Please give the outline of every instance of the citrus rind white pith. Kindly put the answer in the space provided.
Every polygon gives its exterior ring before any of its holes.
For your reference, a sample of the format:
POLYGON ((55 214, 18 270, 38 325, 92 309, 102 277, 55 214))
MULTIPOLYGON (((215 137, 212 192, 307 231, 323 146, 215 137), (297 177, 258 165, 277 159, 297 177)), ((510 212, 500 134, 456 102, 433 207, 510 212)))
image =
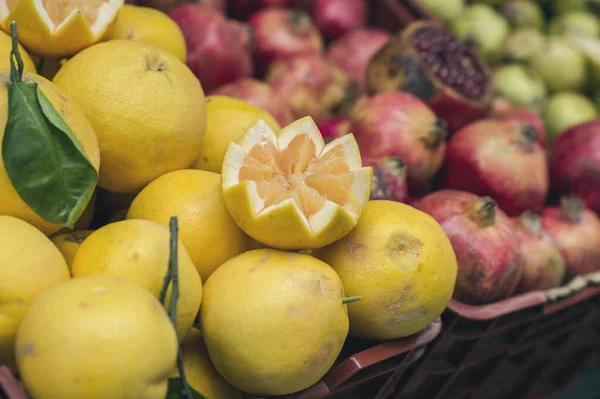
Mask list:
POLYGON ((358 147, 352 134, 343 136, 325 145, 324 141, 316 125, 311 117, 304 117, 284 127, 277 135, 263 120, 259 120, 250 127, 239 143, 230 143, 225 155, 222 171, 223 187, 224 192, 244 185, 245 196, 253 216, 262 220, 266 214, 276 214, 286 208, 292 208, 296 217, 312 235, 318 235, 328 228, 335 218, 341 213, 345 214, 344 219, 358 221, 361 214, 329 200, 325 200, 324 206, 314 214, 307 218, 293 198, 265 207, 265 201, 259 194, 256 182, 248 180, 240 181, 239 174, 248 153, 256 143, 269 141, 281 151, 300 133, 306 133, 314 144, 319 157, 337 147, 341 145, 344 149, 345 160, 353 177, 351 191, 359 203, 359 210, 363 209, 370 198, 372 174, 371 168, 363 167, 358 147))

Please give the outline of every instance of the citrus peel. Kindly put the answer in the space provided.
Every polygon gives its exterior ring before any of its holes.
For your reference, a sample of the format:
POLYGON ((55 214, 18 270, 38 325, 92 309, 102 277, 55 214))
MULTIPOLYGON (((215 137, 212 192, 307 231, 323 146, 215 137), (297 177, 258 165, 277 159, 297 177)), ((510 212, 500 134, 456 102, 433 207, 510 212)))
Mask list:
POLYGON ((125 0, 65 0, 58 2, 47 0, 0 0, 0 22, 2 29, 6 32, 10 32, 10 25, 11 21, 17 21, 20 29, 20 42, 29 50, 38 55, 55 57, 71 55, 99 41, 104 35, 115 19, 125 0))
POLYGON ((371 168, 363 167, 358 147, 352 134, 341 137, 326 145, 312 117, 304 117, 285 127, 277 135, 262 119, 252 125, 238 143, 230 143, 225 155, 222 171, 223 192, 229 211, 240 227, 254 239, 275 248, 288 249, 311 249, 326 245, 344 236, 355 226, 370 196, 372 173, 371 168))

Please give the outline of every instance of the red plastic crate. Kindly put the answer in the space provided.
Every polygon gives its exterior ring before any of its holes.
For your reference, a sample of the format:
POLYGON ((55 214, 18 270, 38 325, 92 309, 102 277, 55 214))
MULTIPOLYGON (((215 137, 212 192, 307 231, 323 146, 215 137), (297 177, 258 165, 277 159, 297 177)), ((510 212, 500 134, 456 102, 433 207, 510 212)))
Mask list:
POLYGON ((397 399, 419 398, 436 399, 465 399, 469 398, 502 399, 512 397, 522 399, 544 397, 548 394, 560 392, 569 386, 583 366, 600 363, 600 272, 591 275, 579 277, 566 286, 544 292, 538 291, 516 296, 502 301, 482 306, 471 306, 452 300, 442 317, 444 327, 439 339, 429 346, 426 354, 415 368, 400 381, 392 398, 397 399))
MULTIPOLYGON (((309 399, 332 398, 357 399, 361 398, 378 399, 388 398, 394 391, 398 382, 410 366, 422 357, 428 344, 434 340, 440 333, 442 329, 442 322, 438 319, 424 330, 409 337, 392 341, 374 343, 358 340, 348 339, 335 365, 321 381, 306 390, 296 394, 276 397, 279 399, 309 399)), ((27 399, 20 386, 7 367, 0 366, 0 399, 27 399)))

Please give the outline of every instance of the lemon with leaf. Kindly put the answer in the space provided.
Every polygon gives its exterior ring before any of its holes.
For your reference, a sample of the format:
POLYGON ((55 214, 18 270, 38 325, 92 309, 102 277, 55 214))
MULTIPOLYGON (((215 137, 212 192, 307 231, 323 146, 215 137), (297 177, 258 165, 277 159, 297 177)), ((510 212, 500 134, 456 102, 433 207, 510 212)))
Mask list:
POLYGON ((50 234, 64 227, 72 227, 82 214, 91 198, 97 182, 100 159, 99 147, 94 130, 77 103, 67 96, 53 84, 41 76, 24 72, 25 63, 18 49, 16 26, 13 22, 12 49, 14 56, 10 71, 0 72, 0 110, 0 140, 2 147, 0 157, 0 214, 11 215, 29 222, 46 234, 50 234))

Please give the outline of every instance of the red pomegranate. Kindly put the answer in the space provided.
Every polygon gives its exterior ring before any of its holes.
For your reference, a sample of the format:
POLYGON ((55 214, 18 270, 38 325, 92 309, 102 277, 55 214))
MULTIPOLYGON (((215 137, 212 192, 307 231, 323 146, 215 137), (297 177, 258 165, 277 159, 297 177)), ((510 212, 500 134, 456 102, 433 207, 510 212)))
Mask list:
POLYGON ((550 165, 552 186, 558 193, 565 194, 571 193, 577 195, 583 199, 588 207, 600 213, 600 118, 577 125, 569 129, 554 142, 550 152, 550 165))
POLYGON ((521 123, 524 125, 531 125, 537 130, 538 136, 538 140, 545 148, 547 141, 547 135, 545 125, 541 117, 534 111, 528 108, 522 107, 516 107, 507 100, 502 98, 496 98, 492 104, 491 112, 489 114, 490 119, 513 120, 521 123))
POLYGON ((374 97, 364 97, 358 100, 350 114, 351 126, 351 131, 355 136, 363 155, 376 158, 391 157, 397 157, 403 159, 407 167, 408 181, 410 186, 417 188, 425 185, 440 168, 444 158, 446 146, 446 130, 445 123, 434 114, 428 106, 416 97, 408 93, 398 92, 377 93, 374 97))
POLYGON ((285 126, 294 121, 294 119, 289 108, 275 92, 270 85, 254 79, 244 78, 222 86, 209 94, 222 95, 242 99, 252 104, 269 112, 277 121, 281 126, 285 126))
POLYGON ((345 34, 333 42, 329 47, 327 53, 327 58, 345 72, 358 94, 362 94, 366 92, 366 73, 367 67, 371 59, 378 50, 381 49, 390 38, 390 34, 382 30, 374 28, 361 28, 345 34), (350 53, 353 56, 349 57, 350 53))
POLYGON ((250 31, 246 25, 235 21, 228 20, 217 11, 199 4, 188 3, 179 6, 172 10, 169 14, 179 25, 185 37, 187 52, 187 65, 199 79, 205 91, 210 91, 224 84, 246 77, 252 76, 253 70, 250 48, 250 31))
POLYGON ((600 271, 600 220, 594 212, 585 208, 581 199, 575 196, 562 196, 559 207, 552 207, 545 209, 542 215, 542 223, 544 228, 553 239, 560 250, 566 262, 567 273, 569 277, 600 271))
POLYGON ((344 102, 347 93, 348 81, 344 73, 332 64, 320 53, 312 52, 299 54, 273 63, 269 69, 266 80, 283 101, 287 104, 296 119, 309 115, 318 122, 330 117, 333 110, 344 102))
POLYGON ((355 29, 362 27, 366 24, 367 12, 366 0, 310 0, 310 11, 313 21, 325 38, 331 40, 341 36, 355 29))
POLYGON ((312 21, 309 15, 303 11, 278 8, 268 8, 254 14, 248 21, 254 32, 255 38, 253 49, 253 54, 256 67, 260 75, 264 74, 272 62, 298 54, 308 52, 323 52, 323 40, 320 33, 312 21))
POLYGON ((512 216, 516 216, 527 210, 541 211, 545 202, 549 186, 548 170, 546 153, 537 140, 537 131, 531 126, 512 121, 490 120, 481 120, 466 126, 452 136, 448 143, 446 166, 444 172, 444 181, 447 188, 469 191, 479 195, 488 195, 495 199, 503 210, 512 216))
POLYGON ((329 119, 323 120, 318 122, 317 125, 321 134, 325 141, 325 142, 329 142, 342 136, 346 134, 350 133, 350 121, 344 118, 333 117, 329 119))
POLYGON ((373 172, 371 200, 391 200, 393 201, 407 203, 409 199, 406 181, 406 167, 402 159, 395 157, 374 158, 362 156, 362 160, 363 166, 370 166, 373 172))
POLYGON ((543 228, 540 215, 530 211, 526 211, 514 220, 516 229, 517 236, 520 246, 524 262, 523 271, 523 275, 517 288, 517 292, 521 293, 534 290, 546 290, 559 286, 565 277, 566 268, 564 259, 559 249, 556 244, 543 228))
POLYGON ((244 20, 252 14, 262 9, 269 8, 288 8, 293 6, 293 0, 229 0, 228 8, 231 12, 231 14, 237 18, 244 20))
POLYGON ((504 212, 499 209, 495 201, 488 197, 479 197, 470 193, 453 190, 440 190, 425 197, 415 204, 417 208, 427 213, 438 221, 450 239, 458 261, 458 273, 454 296, 458 300, 468 303, 485 303, 505 298, 513 294, 521 278, 523 271, 523 259, 513 223, 504 212))
POLYGON ((451 132, 485 115, 491 105, 492 95, 492 86, 489 72, 487 68, 476 54, 473 49, 457 39, 445 30, 437 22, 421 20, 412 23, 380 49, 372 59, 367 70, 367 84, 369 92, 374 93, 392 91, 407 91, 418 97, 429 105, 438 116, 446 120, 451 132))

